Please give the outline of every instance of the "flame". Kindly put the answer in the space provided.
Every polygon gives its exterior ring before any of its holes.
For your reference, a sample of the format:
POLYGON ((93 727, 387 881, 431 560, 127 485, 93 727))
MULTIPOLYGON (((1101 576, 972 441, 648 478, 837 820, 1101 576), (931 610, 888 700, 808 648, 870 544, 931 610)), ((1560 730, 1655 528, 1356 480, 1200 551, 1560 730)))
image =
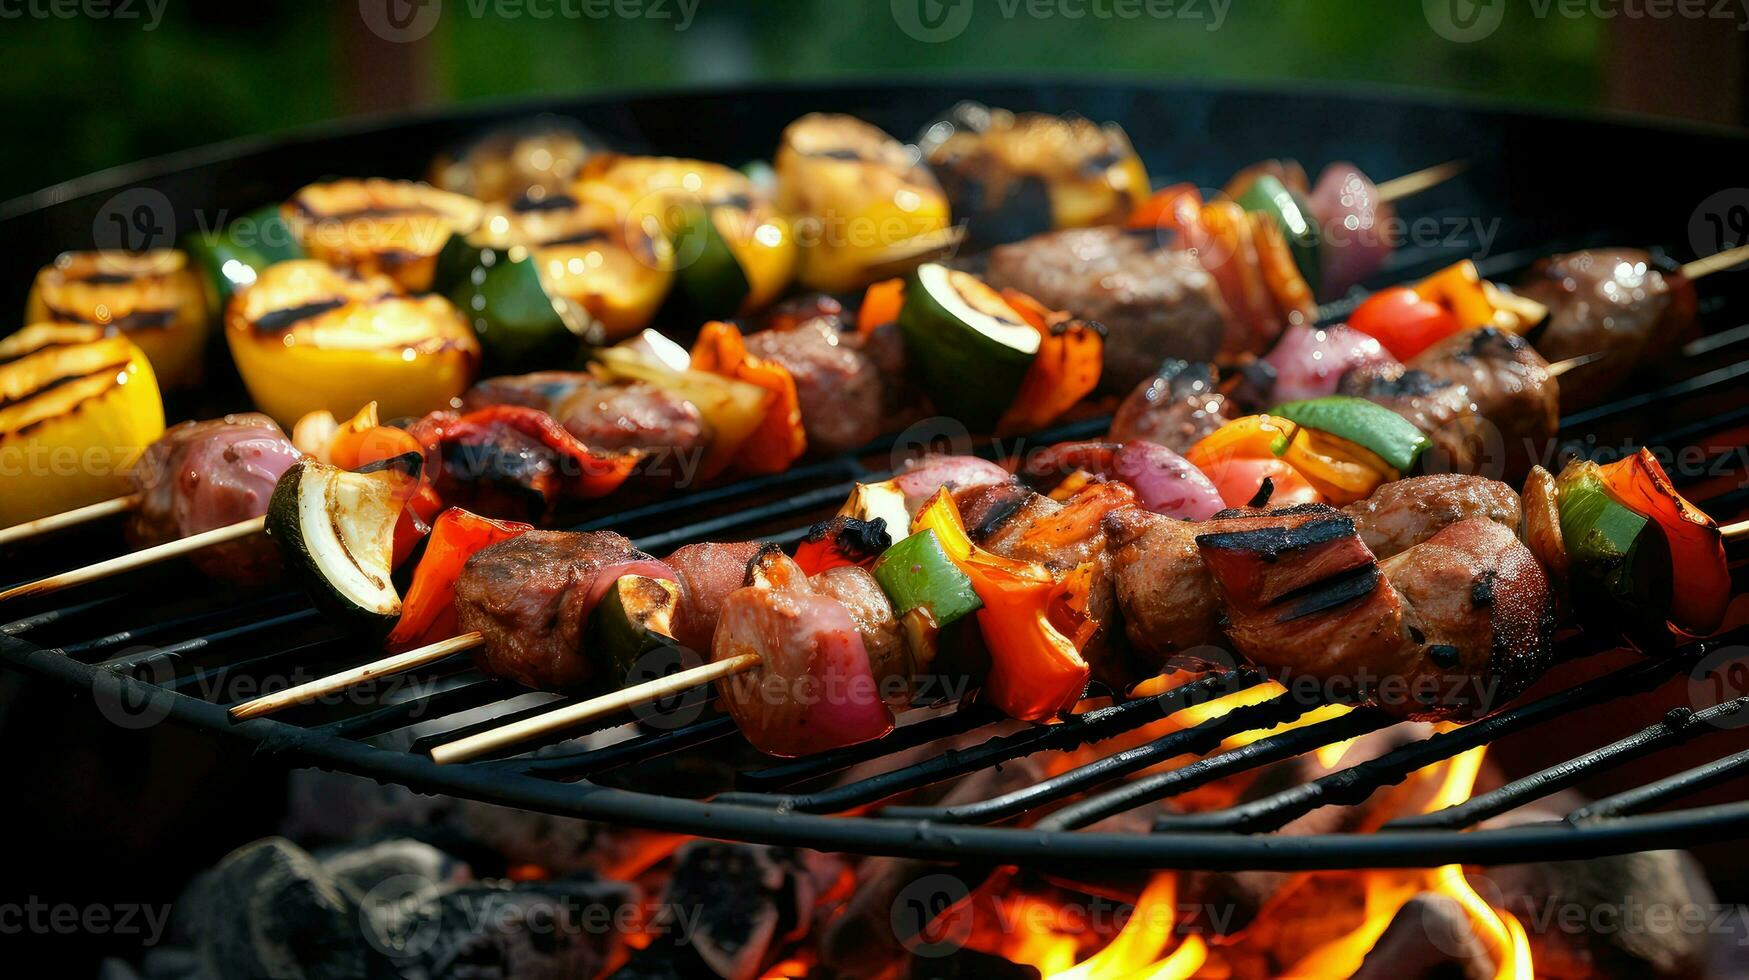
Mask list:
POLYGON ((1047 980, 1184 980, 1197 972, 1207 960, 1208 950, 1200 936, 1188 936, 1167 955, 1176 921, 1176 873, 1167 872, 1155 875, 1136 902, 1126 924, 1104 948, 1077 964, 1073 961, 1079 944, 1067 934, 1042 930, 1028 930, 1005 954, 1012 962, 1034 966, 1047 980))

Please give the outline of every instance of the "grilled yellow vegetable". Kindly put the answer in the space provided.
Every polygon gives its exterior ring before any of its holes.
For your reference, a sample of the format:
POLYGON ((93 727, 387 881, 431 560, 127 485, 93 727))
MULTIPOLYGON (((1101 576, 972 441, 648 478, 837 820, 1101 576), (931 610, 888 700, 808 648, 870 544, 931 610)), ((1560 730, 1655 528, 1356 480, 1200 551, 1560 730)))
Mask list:
POLYGON ((9 526, 126 493, 126 475, 144 448, 164 432, 164 414, 158 385, 146 355, 124 335, 105 335, 101 327, 39 323, 0 340, 0 526, 9 526))
POLYGON ((363 275, 386 275, 410 292, 431 290, 436 259, 453 232, 470 230, 479 223, 481 208, 479 201, 416 182, 372 178, 312 184, 304 188, 282 206, 282 216, 308 256, 363 275))
POLYGON ((164 249, 138 253, 116 251, 64 253, 37 274, 27 304, 25 323, 85 324, 124 334, 146 354, 160 383, 169 388, 186 388, 200 382, 210 319, 204 285, 183 251, 164 249))
POLYGON ((795 272, 797 249, 789 224, 745 174, 719 164, 682 158, 601 155, 586 164, 575 187, 578 197, 602 202, 615 209, 628 224, 674 243, 677 286, 695 318, 714 319, 747 313, 770 304, 787 288, 795 272))
POLYGON ((651 235, 626 220, 610 203, 556 195, 535 204, 488 206, 476 231, 453 236, 438 259, 437 290, 449 296, 474 324, 494 370, 510 371, 560 368, 574 360, 581 344, 604 344, 635 333, 649 323, 669 292, 673 279, 671 253, 666 238, 651 235))
POLYGON ((775 162, 779 208, 790 216, 801 251, 798 280, 808 288, 832 292, 845 291, 901 273, 934 256, 957 241, 945 195, 917 154, 878 128, 850 116, 815 113, 804 116, 786 127, 775 162))
POLYGON ((480 360, 480 346, 467 322, 449 301, 439 296, 409 297, 387 276, 351 276, 315 260, 296 260, 273 265, 234 297, 226 314, 225 333, 236 366, 256 405, 289 430, 304 414, 325 409, 337 417, 349 417, 374 398, 384 419, 417 415, 448 406, 470 384, 480 360))
POLYGON ((980 246, 1019 240, 1049 230, 1120 222, 1151 193, 1147 172, 1122 129, 1114 124, 1100 125, 1084 118, 1032 113, 1017 114, 966 102, 928 129, 922 145, 932 169, 946 190, 955 216, 969 224, 968 235, 980 246))
POLYGON ((431 169, 431 183, 440 189, 489 202, 541 201, 565 194, 581 165, 592 153, 589 138, 575 124, 555 117, 544 117, 525 124, 494 130, 436 158, 431 169))

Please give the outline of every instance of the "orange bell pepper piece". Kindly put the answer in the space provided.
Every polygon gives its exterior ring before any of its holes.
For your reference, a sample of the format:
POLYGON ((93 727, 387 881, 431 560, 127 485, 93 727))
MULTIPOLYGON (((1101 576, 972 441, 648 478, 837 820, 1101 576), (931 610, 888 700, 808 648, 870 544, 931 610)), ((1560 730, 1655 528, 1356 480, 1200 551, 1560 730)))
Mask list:
POLYGON ((1131 212, 1126 220, 1126 226, 1133 229, 1154 228, 1165 230, 1182 230, 1181 222, 1185 213, 1182 206, 1187 202, 1192 206, 1192 215, 1203 204, 1200 190, 1192 183, 1178 183, 1159 190, 1131 212))
POLYGON ((1076 405, 1098 385, 1102 368, 1103 340, 1099 328, 1086 321, 1074 320, 1066 313, 1051 310, 1025 293, 1005 288, 1000 295, 1040 336, 1041 344, 1012 402, 995 427, 998 434, 1028 432, 1044 427, 1076 405))
POLYGON ((691 353, 692 368, 756 385, 770 393, 766 414, 752 434, 736 452, 735 465, 746 474, 766 474, 782 472, 806 451, 806 439, 795 381, 786 368, 775 362, 758 358, 748 353, 742 334, 733 324, 713 320, 703 327, 691 353))
POLYGON ((387 648, 394 652, 411 649, 460 634, 454 600, 455 583, 467 558, 487 546, 531 530, 532 526, 524 523, 493 520, 460 508, 448 508, 433 523, 427 548, 415 570, 402 605, 401 615, 386 641, 387 648))
POLYGON ((1053 620, 1053 612, 1085 644, 1094 631, 1084 628, 1085 595, 1076 601, 1076 590, 1086 591, 1081 578, 1072 574, 1060 583, 1041 565, 1000 556, 977 547, 970 540, 951 494, 943 487, 913 521, 912 530, 934 529, 945 553, 966 573, 984 606, 975 614, 992 662, 983 692, 995 707, 1017 720, 1046 721, 1073 707, 1082 697, 1091 669, 1081 655, 1077 640, 1065 635, 1053 620))
POLYGON ((857 314, 856 327, 858 335, 866 336, 879 326, 896 322, 904 301, 904 280, 900 277, 872 283, 867 289, 857 314))

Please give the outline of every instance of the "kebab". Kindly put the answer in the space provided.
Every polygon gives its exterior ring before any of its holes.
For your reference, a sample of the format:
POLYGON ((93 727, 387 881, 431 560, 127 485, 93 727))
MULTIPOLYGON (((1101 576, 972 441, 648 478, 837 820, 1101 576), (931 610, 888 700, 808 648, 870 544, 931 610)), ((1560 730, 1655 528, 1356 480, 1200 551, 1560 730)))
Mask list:
MULTIPOLYGON (((1224 514, 1202 525, 1149 516, 1134 506, 1135 494, 1097 483, 1062 504, 991 479, 962 489, 976 534, 991 551, 972 544, 954 498, 942 492, 914 518, 899 564, 913 577, 933 569, 932 601, 918 601, 919 592, 874 576, 894 605, 883 618, 865 613, 857 622, 886 624, 938 605, 965 613, 965 583, 950 584, 939 569, 959 570, 985 608, 977 616, 993 661, 985 694, 1014 717, 1043 719, 1079 701, 1090 669, 1080 651, 1097 648, 1100 563, 1111 534, 1113 594, 1133 632, 1191 642, 1223 624, 1211 594, 1225 602, 1229 637, 1242 652, 1265 664, 1300 668, 1331 680, 1372 665, 1384 676, 1431 678, 1433 669, 1481 683, 1483 670, 1503 678, 1509 690, 1545 665, 1553 603, 1544 565, 1580 581, 1617 583, 1620 555, 1601 561, 1581 548, 1568 555, 1558 547, 1563 524, 1576 542, 1592 540, 1584 512, 1595 505, 1564 473, 1561 483, 1539 482, 1526 535, 1538 549, 1555 548, 1540 562, 1507 527, 1519 525, 1521 508, 1511 490, 1480 477, 1430 477, 1394 484, 1378 499, 1344 513, 1320 504, 1262 513, 1224 514), (1268 645, 1284 631, 1318 625, 1298 620, 1341 606, 1369 621, 1365 630, 1346 619, 1328 627, 1327 643, 1307 648, 1332 654, 1324 663, 1271 660, 1268 645), (1052 626, 1047 611, 1064 594, 1077 623, 1072 641, 1052 626), (1468 583, 1468 605, 1440 598, 1454 580, 1468 583), (1335 637, 1373 636, 1375 645, 1338 650, 1335 637), (1182 617, 1165 633, 1146 621, 1162 611, 1182 617), (1173 576, 1136 558, 1136 554, 1181 565, 1173 576), (1305 558, 1305 564, 1270 569, 1289 553, 1305 558), (1139 539, 1160 534, 1180 536, 1140 547, 1139 539), (1479 612, 1491 617, 1484 629, 1473 625, 1479 612), (1503 665, 1489 666, 1498 646, 1503 665), (1560 486, 1559 502, 1543 491, 1560 486)), ((826 610, 817 584, 768 551, 753 562, 726 636, 720 611, 713 679, 758 668, 756 652, 786 638, 805 610, 826 610), (737 642, 734 630, 744 630, 756 639, 737 642)), ((1675 525, 1723 573, 1720 530, 1679 499, 1649 456, 1622 463, 1633 470, 1620 484, 1642 494, 1646 509, 1677 507, 1675 525)), ((455 748, 446 758, 568 725, 664 692, 683 691, 687 673, 528 721, 455 748)), ((1727 574, 1723 593, 1685 610, 1665 592, 1671 623, 1698 635, 1715 628, 1729 591, 1727 574)), ((1461 716, 1482 704, 1462 691, 1392 707, 1411 716, 1461 716)), ((832 663, 853 663, 852 678, 874 677, 863 669, 875 631, 858 651, 815 644, 807 648, 832 663)), ((312 696, 309 685, 295 696, 274 696, 238 710, 245 717, 312 696)), ((878 713, 852 712, 867 737, 883 734, 878 713)), ((499 577, 523 582, 534 572, 525 558, 499 577)), ((511 599, 504 608, 525 621, 536 611, 511 599)), ((563 581, 596 589, 599 578, 566 574, 563 581)), ((617 545, 610 555, 617 562, 646 560, 617 545)), ((757 703, 742 699, 737 716, 746 727, 757 703)), ((1638 601, 1649 593, 1616 590, 1610 601, 1638 601)), ((534 664, 554 664, 552 646, 540 645, 534 664)), ((908 627, 912 663, 924 645, 908 627)), ((492 640, 482 629, 486 666, 493 662, 492 640)), ((512 658, 527 646, 499 641, 512 658)), ((836 611, 807 613, 838 624, 836 611)), ((679 587, 656 589, 652 595, 679 595, 679 587)), ((1364 687, 1357 697, 1374 699, 1378 692, 1364 687)), ((1648 532, 1665 537, 1667 521, 1648 532)), ((496 614, 476 624, 502 624, 496 614)), ((730 565, 747 556, 731 550, 730 565)), ((881 661, 904 663, 904 654, 881 661)))

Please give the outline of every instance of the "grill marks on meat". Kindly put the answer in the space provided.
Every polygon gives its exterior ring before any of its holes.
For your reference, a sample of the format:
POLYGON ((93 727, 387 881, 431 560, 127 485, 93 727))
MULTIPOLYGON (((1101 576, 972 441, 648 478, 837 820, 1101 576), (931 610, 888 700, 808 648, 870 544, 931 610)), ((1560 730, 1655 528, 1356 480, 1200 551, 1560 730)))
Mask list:
POLYGON ((520 405, 546 411, 586 446, 603 451, 666 450, 677 454, 700 453, 708 446, 708 435, 700 411, 684 399, 642 382, 604 382, 585 372, 549 371, 487 379, 474 385, 464 396, 465 412, 499 404, 520 405))
POLYGON ((1570 412, 1593 404, 1645 364, 1660 358, 1692 337, 1695 324, 1696 297, 1692 283, 1676 272, 1663 272, 1650 252, 1629 248, 1603 248, 1552 256, 1535 264, 1517 291, 1549 307, 1549 315, 1537 339, 1537 346, 1551 362, 1605 352, 1607 357, 1575 368, 1563 377, 1561 409, 1570 412))
POLYGON ((1553 598, 1542 565, 1516 535, 1523 509, 1508 487, 1481 478, 1438 474, 1388 484, 1373 498, 1340 511, 1318 504, 1262 512, 1228 511, 1207 522, 1182 522, 1133 508, 1115 511, 1104 520, 1113 592, 1135 662, 1156 667, 1183 661, 1230 665, 1233 659, 1218 649, 1226 638, 1246 658, 1273 671, 1315 677, 1332 697, 1369 701, 1408 718, 1468 717, 1501 706, 1542 673, 1552 653, 1553 598))
POLYGON ((994 288, 1016 288, 1054 309, 1099 322, 1106 328, 1102 386, 1113 391, 1128 391, 1155 373, 1163 358, 1173 357, 1191 361, 1212 361, 1221 349, 1227 314, 1214 281, 1193 256, 1180 250, 1159 248, 1150 236, 1133 235, 1113 226, 1056 231, 990 250, 986 278, 994 288))
MULTIPOLYGON (((211 420, 184 422, 172 427, 148 448, 129 475, 130 492, 139 494, 140 500, 123 530, 132 548, 148 547, 263 515, 279 477, 302 456, 274 421, 258 413, 242 413, 211 420)), ((190 556, 198 568, 212 577, 260 585, 276 577, 280 564, 276 547, 259 535, 205 548, 190 556)))
POLYGON ((1218 390, 1213 365, 1171 359, 1152 377, 1139 382, 1121 404, 1114 415, 1108 438, 1112 442, 1149 441, 1182 454, 1198 441, 1230 420, 1225 416, 1226 396, 1218 390))
POLYGON ((673 580, 676 574, 665 564, 637 550, 627 538, 614 532, 565 532, 536 530, 486 547, 468 558, 456 583, 456 605, 460 629, 482 632, 486 642, 474 654, 475 663, 485 672, 543 690, 569 691, 584 687, 596 678, 596 668, 582 642, 588 618, 612 584, 627 573, 673 580))
MULTIPOLYGON (((759 331, 748 336, 745 344, 752 355, 781 364, 794 378, 808 444, 815 452, 832 453, 861 446, 880 434, 885 405, 882 370, 854 335, 840 332, 834 318, 816 316, 791 328, 759 331)), ((883 353, 890 358, 893 352, 883 348, 883 353)))

